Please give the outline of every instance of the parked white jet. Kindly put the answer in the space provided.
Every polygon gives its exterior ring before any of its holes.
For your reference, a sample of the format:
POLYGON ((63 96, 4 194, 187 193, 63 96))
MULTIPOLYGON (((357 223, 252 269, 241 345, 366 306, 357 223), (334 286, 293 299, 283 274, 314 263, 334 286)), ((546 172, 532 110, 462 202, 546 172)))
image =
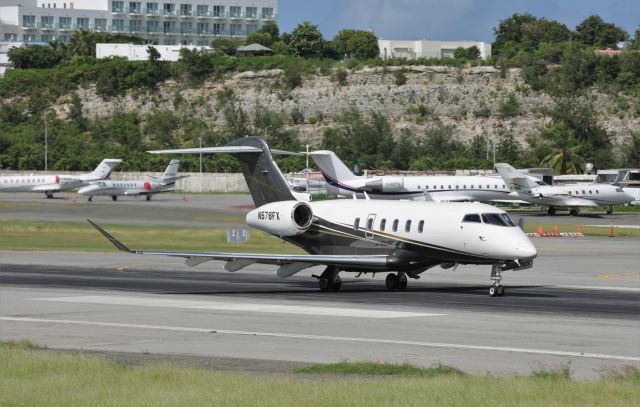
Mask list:
POLYGON ((226 261, 225 270, 236 271, 255 263, 278 265, 276 277, 288 277, 308 267, 323 265, 328 266, 318 279, 321 291, 338 290, 341 286, 340 272, 372 273, 387 272, 386 285, 389 290, 406 289, 407 277, 418 279, 422 272, 437 265, 448 268, 461 264, 479 264, 492 265, 490 295, 502 295, 502 271, 530 268, 537 253, 536 248, 523 232, 503 210, 480 203, 449 203, 373 200, 332 200, 313 202, 301 202, 296 200, 263 139, 258 137, 244 137, 221 147, 157 151, 152 153, 229 153, 238 159, 256 206, 246 217, 247 224, 281 238, 303 249, 308 253, 303 255, 131 250, 99 226, 91 223, 120 250, 134 254, 165 255, 185 258, 188 265, 193 266, 212 260, 226 261))
POLYGON ((377 199, 431 200, 439 202, 446 201, 452 202, 459 201, 489 201, 512 202, 518 200, 510 195, 510 190, 499 176, 386 176, 367 177, 354 175, 344 163, 331 151, 322 150, 309 153, 322 173, 329 186, 328 191, 337 195, 350 196, 356 195, 362 197, 366 191, 369 197, 377 199))
POLYGON ((186 176, 177 176, 178 169, 180 163, 178 159, 173 159, 170 163, 161 177, 142 181, 122 180, 109 180, 93 182, 89 185, 79 189, 78 194, 84 196, 88 196, 88 201, 91 202, 94 196, 111 196, 112 200, 116 201, 118 196, 146 196, 146 200, 149 201, 152 195, 158 193, 165 192, 174 187, 177 180, 188 177, 186 176))
POLYGON ((496 168, 507 185, 517 194, 519 198, 530 203, 548 207, 548 215, 555 215, 557 208, 568 208, 573 216, 578 215, 580 207, 587 207, 608 206, 607 214, 611 214, 613 205, 631 203, 635 199, 624 191, 620 187, 608 184, 569 184, 558 186, 551 186, 541 181, 534 181, 530 177, 515 169, 511 165, 504 163, 497 163, 496 168))
POLYGON ((102 180, 108 178, 111 174, 113 170, 121 161, 120 159, 104 159, 93 172, 79 175, 24 175, 0 176, 0 192, 44 192, 47 198, 53 198, 54 191, 56 192, 78 188, 88 184, 93 181, 102 180))

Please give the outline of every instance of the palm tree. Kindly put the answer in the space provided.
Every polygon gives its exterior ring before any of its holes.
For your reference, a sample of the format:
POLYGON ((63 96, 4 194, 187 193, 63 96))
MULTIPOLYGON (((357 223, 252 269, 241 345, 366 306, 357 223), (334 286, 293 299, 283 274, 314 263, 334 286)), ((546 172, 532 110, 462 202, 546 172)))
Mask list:
POLYGON ((81 28, 74 33, 71 37, 69 47, 73 53, 79 56, 95 56, 95 41, 94 34, 87 29, 81 28))
POLYGON ((548 166, 554 169, 558 174, 580 174, 584 161, 583 157, 579 155, 580 145, 576 142, 573 131, 565 126, 564 123, 556 126, 546 129, 541 136, 549 142, 552 152, 542 160, 542 165, 548 166))

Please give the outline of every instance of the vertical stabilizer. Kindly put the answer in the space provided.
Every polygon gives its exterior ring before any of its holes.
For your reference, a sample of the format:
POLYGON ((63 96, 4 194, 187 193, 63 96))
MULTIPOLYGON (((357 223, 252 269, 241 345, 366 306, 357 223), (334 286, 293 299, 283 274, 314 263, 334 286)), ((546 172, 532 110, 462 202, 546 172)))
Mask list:
POLYGON ((177 176, 178 171, 180 163, 181 162, 177 159, 172 159, 166 169, 162 176, 162 179, 167 179, 176 178, 177 176))
POLYGON ((323 150, 308 153, 312 158, 325 177, 329 177, 336 181, 344 181, 350 179, 359 178, 350 171, 350 170, 333 151, 323 150))
POLYGON ((101 180, 110 177, 112 172, 119 164, 123 160, 117 159, 103 159, 101 163, 97 166, 95 170, 89 174, 87 178, 91 180, 101 180))
POLYGON ((260 152, 235 152, 230 154, 238 159, 244 176, 255 204, 258 207, 271 202, 290 200, 296 199, 292 194, 289 185, 271 155, 270 149, 262 137, 249 136, 228 143, 225 147, 238 147, 242 146, 255 148, 263 150, 260 152))
POLYGON ((495 166, 505 183, 511 190, 519 192, 528 192, 533 188, 539 185, 525 174, 517 170, 510 165, 505 163, 497 163, 495 166))

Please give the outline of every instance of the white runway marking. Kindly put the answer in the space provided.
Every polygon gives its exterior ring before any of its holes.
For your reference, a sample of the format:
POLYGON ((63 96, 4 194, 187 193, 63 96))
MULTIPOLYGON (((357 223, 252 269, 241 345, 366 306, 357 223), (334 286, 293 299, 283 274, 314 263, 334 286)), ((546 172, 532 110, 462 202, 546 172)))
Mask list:
POLYGON ((198 309, 268 313, 276 313, 310 315, 364 318, 392 318, 441 316, 445 314, 377 310, 371 309, 337 308, 294 305, 282 305, 263 303, 246 303, 218 302, 171 299, 163 299, 147 297, 117 296, 108 296, 97 295, 93 296, 41 298, 37 300, 47 301, 112 305, 177 308, 198 309))
POLYGON ((489 351, 521 353, 557 356, 618 360, 633 362, 640 362, 640 357, 633 356, 615 355, 581 352, 576 352, 552 350, 478 345, 408 341, 400 340, 354 337, 346 337, 269 332, 229 330, 189 327, 185 327, 116 323, 73 320, 64 320, 21 317, 0 317, 0 320, 18 322, 67 324, 94 326, 124 328, 159 330, 170 331, 228 335, 263 337, 298 339, 345 342, 371 343, 423 347, 489 351))

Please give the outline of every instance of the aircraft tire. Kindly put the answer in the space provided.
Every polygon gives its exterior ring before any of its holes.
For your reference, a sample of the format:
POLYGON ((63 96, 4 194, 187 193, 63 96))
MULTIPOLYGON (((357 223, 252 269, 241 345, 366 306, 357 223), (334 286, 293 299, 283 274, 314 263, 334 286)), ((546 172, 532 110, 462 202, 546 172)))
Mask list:
POLYGON ((94 197, 90 196, 88 198, 88 202, 92 202, 92 198, 94 197))
POLYGON ((335 276, 335 278, 331 280, 331 291, 339 291, 341 288, 341 279, 339 276, 335 276))
POLYGON ((497 290, 496 295, 499 296, 503 296, 504 294, 504 287, 502 285, 498 285, 497 288, 497 290))
POLYGON ((324 277, 326 276, 321 276, 319 279, 319 287, 321 291, 328 291, 331 289, 332 285, 329 279, 330 278, 324 277))
POLYGON ((408 281, 406 276, 405 276, 398 278, 398 290, 402 291, 406 290, 408 283, 408 281))
POLYGON ((149 195, 146 196, 146 201, 150 201, 151 200, 151 196, 149 195))
POLYGON ((497 294, 497 287, 495 285, 491 285, 489 289, 489 294, 491 297, 495 297, 497 294))
POLYGON ((553 216, 556 214, 556 209, 553 207, 549 207, 548 210, 548 215, 553 216))
POLYGON ((118 199, 117 195, 113 195, 115 196, 112 196, 112 200, 115 201, 117 201, 117 197, 118 199))
POLYGON ((398 279, 397 275, 393 273, 389 273, 386 278, 385 283, 387 290, 388 290, 392 291, 397 289, 398 287, 398 279))
POLYGON ((570 215, 572 216, 576 216, 578 215, 578 211, 576 209, 572 209, 571 211, 570 209, 570 215))

